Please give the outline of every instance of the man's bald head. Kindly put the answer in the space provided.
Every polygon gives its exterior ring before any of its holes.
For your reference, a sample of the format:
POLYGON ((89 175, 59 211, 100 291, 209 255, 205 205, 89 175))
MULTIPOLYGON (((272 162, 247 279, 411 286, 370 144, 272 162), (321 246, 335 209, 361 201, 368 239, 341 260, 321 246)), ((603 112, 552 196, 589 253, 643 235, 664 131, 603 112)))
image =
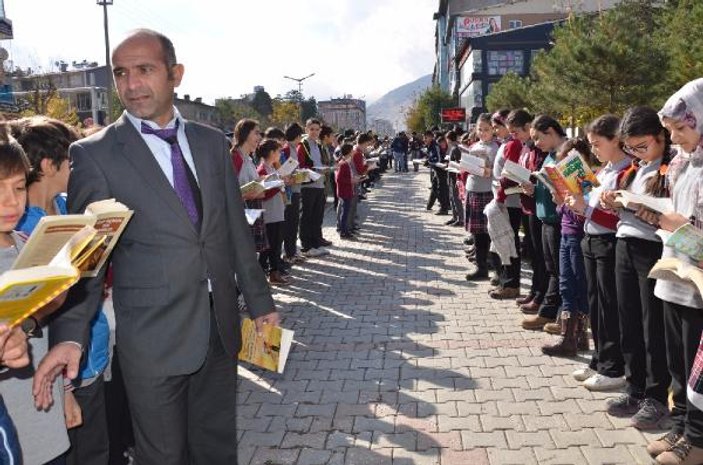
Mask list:
POLYGON ((175 48, 171 40, 167 37, 159 32, 149 29, 144 28, 131 31, 113 50, 112 54, 113 62, 115 54, 119 48, 128 43, 133 41, 148 40, 152 40, 156 41, 160 44, 169 79, 173 79, 173 68, 177 63, 175 48))

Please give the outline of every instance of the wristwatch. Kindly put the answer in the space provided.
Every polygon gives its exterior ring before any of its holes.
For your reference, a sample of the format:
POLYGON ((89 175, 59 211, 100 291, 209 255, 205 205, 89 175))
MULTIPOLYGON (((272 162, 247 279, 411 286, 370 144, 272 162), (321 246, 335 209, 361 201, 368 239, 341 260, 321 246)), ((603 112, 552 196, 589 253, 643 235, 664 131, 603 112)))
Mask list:
POLYGON ((43 334, 42 333, 42 329, 37 319, 33 316, 30 316, 21 323, 21 328, 24 332, 28 338, 41 338, 43 334))

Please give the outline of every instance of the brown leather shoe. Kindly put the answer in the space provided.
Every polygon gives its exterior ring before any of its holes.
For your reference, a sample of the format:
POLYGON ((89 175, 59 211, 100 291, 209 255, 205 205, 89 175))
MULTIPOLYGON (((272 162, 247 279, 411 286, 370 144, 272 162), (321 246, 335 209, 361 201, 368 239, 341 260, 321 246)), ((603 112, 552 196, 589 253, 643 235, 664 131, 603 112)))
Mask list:
POLYGON ((554 322, 555 320, 544 317, 538 315, 534 315, 526 318, 522 321, 522 325, 523 329, 530 330, 542 330, 546 324, 554 322))
POLYGON ((655 458, 661 454, 671 449, 682 436, 682 434, 671 431, 665 435, 649 443, 646 448, 647 451, 651 457, 655 458))
POLYGON ((516 298, 519 294, 519 288, 504 287, 493 291, 489 294, 491 298, 499 300, 512 299, 516 298))
POLYGON ((656 463, 662 465, 698 465, 703 463, 703 449, 692 445, 685 437, 682 437, 669 449, 656 457, 656 463))
POLYGON ((534 300, 520 306, 520 311, 525 314, 531 315, 532 314, 537 314, 541 305, 534 300))
POLYGON ((562 331, 562 329, 561 324, 557 321, 553 322, 551 322, 544 325, 543 330, 545 332, 549 334, 556 335, 561 335, 562 331))
POLYGON ((520 297, 516 299, 516 304, 520 306, 523 305, 530 303, 533 299, 535 297, 531 294, 527 294, 526 296, 520 297))

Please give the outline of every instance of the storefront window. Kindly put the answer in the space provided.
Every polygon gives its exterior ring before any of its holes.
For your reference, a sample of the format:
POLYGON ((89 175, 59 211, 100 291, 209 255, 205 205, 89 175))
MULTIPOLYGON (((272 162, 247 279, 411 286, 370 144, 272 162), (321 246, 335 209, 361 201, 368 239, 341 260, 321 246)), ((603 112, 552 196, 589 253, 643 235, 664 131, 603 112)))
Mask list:
POLYGON ((489 51, 487 56, 488 64, 488 74, 501 76, 506 74, 511 71, 522 75, 524 71, 524 52, 521 50, 508 50, 506 51, 489 51))

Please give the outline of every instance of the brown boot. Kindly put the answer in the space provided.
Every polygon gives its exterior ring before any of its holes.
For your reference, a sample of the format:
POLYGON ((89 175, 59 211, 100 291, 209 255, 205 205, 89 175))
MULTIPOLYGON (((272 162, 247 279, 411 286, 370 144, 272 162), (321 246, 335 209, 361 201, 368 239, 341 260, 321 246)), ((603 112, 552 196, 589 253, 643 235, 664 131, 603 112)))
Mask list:
POLYGON ((284 286, 289 285, 289 281, 284 278, 278 271, 271 271, 269 274, 269 283, 272 285, 280 286, 284 286))
POLYGON ((578 317, 570 315, 568 311, 562 311, 562 320, 565 321, 565 331, 560 342, 552 345, 546 345, 542 347, 542 352, 546 355, 562 357, 573 357, 577 355, 577 351, 578 337, 577 333, 578 327, 578 317))
POLYGON ((656 457, 656 463, 662 465, 698 465, 703 463, 703 449, 692 445, 685 437, 682 437, 668 450, 662 453, 656 457))
POLYGON ((531 294, 527 294, 527 295, 516 299, 516 304, 520 306, 521 305, 527 304, 531 302, 533 300, 534 296, 531 294))
POLYGON ((520 306, 520 310, 523 314, 534 315, 532 314, 537 314, 541 306, 542 305, 537 302, 533 300, 525 304, 521 305, 520 306))
POLYGON ((681 439, 682 434, 671 431, 665 435, 649 443, 646 448, 647 451, 651 457, 655 458, 661 454, 669 450, 681 439))
POLYGON ((545 325, 554 321, 554 320, 544 317, 537 315, 534 315, 527 317, 522 321, 522 325, 523 329, 530 330, 542 330, 545 325))
POLYGON ((512 299, 516 298, 519 294, 519 288, 502 287, 501 289, 492 291, 489 295, 491 298, 499 300, 512 299))

